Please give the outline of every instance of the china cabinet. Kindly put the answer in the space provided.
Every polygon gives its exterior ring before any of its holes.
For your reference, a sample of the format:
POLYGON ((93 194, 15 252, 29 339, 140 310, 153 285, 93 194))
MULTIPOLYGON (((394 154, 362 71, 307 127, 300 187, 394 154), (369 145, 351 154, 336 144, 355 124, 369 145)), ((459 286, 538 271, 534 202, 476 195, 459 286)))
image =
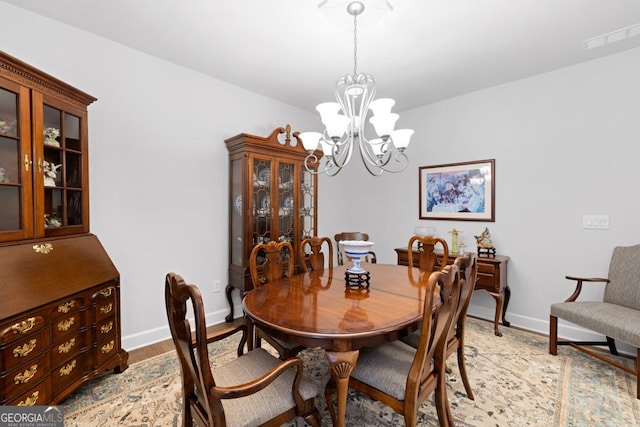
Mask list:
POLYGON ((124 371, 127 367, 128 353, 121 348, 120 303, 120 276, 97 237, 89 232, 88 144, 87 109, 95 98, 5 53, 0 51, 0 405, 46 405, 59 402, 87 380, 107 370, 124 371))
MULTIPOLYGON (((276 128, 267 138, 243 133, 225 140, 229 153, 230 166, 229 253, 230 258, 229 281, 225 290, 231 313, 226 317, 227 323, 233 320, 233 311, 232 290, 237 289, 243 294, 253 289, 249 271, 249 257, 254 244, 265 243, 273 240, 290 242, 294 248, 298 248, 302 240, 315 235, 317 227, 317 175, 305 169, 304 160, 307 154, 298 138, 298 132, 291 134, 291 127, 276 128)), ((295 256, 296 272, 301 271, 300 262, 295 256)), ((322 153, 315 153, 319 158, 322 153)))

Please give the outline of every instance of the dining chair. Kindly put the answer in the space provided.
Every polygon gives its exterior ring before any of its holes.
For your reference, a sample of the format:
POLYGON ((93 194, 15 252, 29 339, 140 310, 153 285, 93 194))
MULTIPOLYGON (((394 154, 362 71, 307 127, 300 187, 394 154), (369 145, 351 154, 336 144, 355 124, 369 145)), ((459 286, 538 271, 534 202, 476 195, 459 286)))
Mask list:
POLYGON ((419 236, 415 235, 409 238, 407 256, 408 254, 408 265, 413 267, 414 263, 413 252, 414 244, 417 244, 417 249, 419 253, 419 266, 420 270, 430 273, 436 269, 436 266, 441 272, 448 263, 449 256, 448 243, 443 239, 438 237, 428 236, 419 236), (442 260, 439 265, 435 251, 436 244, 440 246, 442 251, 442 260))
MULTIPOLYGON (((346 257, 342 252, 340 245, 340 241, 347 240, 359 240, 368 241, 370 236, 366 233, 358 232, 342 232, 334 235, 334 239, 338 246, 337 257, 338 265, 343 265, 346 257)), ((365 259, 366 262, 375 263, 377 262, 377 258, 374 251, 369 251, 368 255, 365 259)))
POLYGON ((333 246, 331 240, 327 237, 322 237, 314 236, 314 237, 303 239, 299 247, 299 260, 305 272, 312 271, 319 271, 325 269, 325 255, 322 251, 324 243, 328 257, 327 265, 329 269, 333 269, 333 246))
MULTIPOLYGON (((458 365, 460 373, 467 396, 470 400, 474 400, 474 396, 469 381, 465 363, 464 342, 467 314, 468 309, 475 285, 477 277, 477 254, 468 252, 456 258, 454 264, 459 268, 460 282, 460 295, 452 324, 447 340, 445 359, 447 359, 455 352, 457 356, 458 365)), ((402 341, 417 349, 419 343, 420 331, 416 331, 403 338, 402 341)), ((450 370, 447 366, 446 371, 450 374, 450 370)))
MULTIPOLYGON (((294 252, 291 243, 285 241, 281 242, 270 241, 270 242, 255 245, 251 252, 249 260, 249 265, 252 282, 254 288, 258 288, 274 280, 284 277, 292 277, 294 273, 294 252)), ((260 347, 261 343, 261 339, 265 339, 268 343, 278 351, 282 360, 285 360, 295 355, 305 347, 292 343, 283 341, 267 334, 258 328, 252 326, 253 346, 260 347)))
POLYGON ((299 416, 314 427, 320 427, 320 418, 314 402, 319 392, 313 382, 306 380, 303 375, 303 364, 301 358, 293 358, 286 361, 279 360, 263 349, 258 348, 243 354, 247 336, 247 325, 241 324, 207 335, 204 309, 201 294, 197 286, 186 284, 182 277, 174 273, 168 273, 165 280, 165 304, 170 329, 180 362, 182 376, 182 427, 193 426, 193 421, 200 426, 247 426, 251 425, 278 426, 299 416), (211 367, 207 344, 232 336, 237 333, 242 333, 237 352, 238 358, 215 368, 211 367), (192 334, 191 317, 195 327, 195 335, 192 334))
MULTIPOLYGON (((417 412, 420 405, 433 393, 440 425, 445 426, 453 425, 453 419, 448 403, 445 380, 445 358, 446 340, 452 324, 458 302, 460 281, 457 265, 449 265, 441 272, 434 272, 424 277, 425 295, 418 348, 414 348, 399 340, 383 343, 379 345, 360 349, 359 356, 349 379, 349 387, 385 404, 398 413, 404 416, 405 426, 415 426, 417 421, 417 412)), ((336 383, 331 379, 325 388, 325 396, 330 414, 335 422, 335 409, 333 403, 333 396, 336 391, 336 383)))

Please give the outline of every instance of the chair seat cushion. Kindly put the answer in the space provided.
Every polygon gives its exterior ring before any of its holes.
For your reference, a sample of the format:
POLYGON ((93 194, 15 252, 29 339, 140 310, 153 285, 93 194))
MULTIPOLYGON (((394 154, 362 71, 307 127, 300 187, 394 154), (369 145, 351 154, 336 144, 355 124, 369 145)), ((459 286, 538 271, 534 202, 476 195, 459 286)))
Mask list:
POLYGON ((640 311, 615 304, 600 302, 567 302, 552 304, 550 311, 551 315, 557 317, 607 336, 634 346, 635 347, 640 347, 640 311))
MULTIPOLYGON (((296 406, 291 393, 295 372, 295 368, 289 369, 264 390, 249 396, 235 399, 226 399, 222 401, 228 426, 240 426, 259 425, 278 415, 296 406)), ((217 386, 226 386, 237 385, 250 382, 265 374, 282 362, 262 348, 258 348, 222 366, 211 369, 217 386)), ((300 385, 300 393, 304 400, 315 398, 318 393, 316 386, 312 383, 303 379, 300 385)))
POLYGON ((361 349, 356 365, 351 374, 351 377, 376 388, 381 391, 399 400, 404 400, 406 385, 409 370, 414 359, 416 350, 412 347, 400 341, 394 341, 392 342, 387 342, 375 347, 361 349))

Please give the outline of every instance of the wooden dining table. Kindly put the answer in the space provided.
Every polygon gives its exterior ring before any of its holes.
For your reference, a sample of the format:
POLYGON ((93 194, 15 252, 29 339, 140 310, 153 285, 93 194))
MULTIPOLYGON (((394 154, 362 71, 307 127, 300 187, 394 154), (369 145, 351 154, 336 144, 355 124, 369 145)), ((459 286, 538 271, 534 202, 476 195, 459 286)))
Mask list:
MULTIPOLYGON (((243 299, 243 309, 249 326, 256 326, 268 334, 283 341, 296 343, 310 348, 319 347, 324 349, 330 365, 331 376, 337 387, 337 412, 334 425, 344 427, 349 377, 357 362, 360 348, 398 339, 417 329, 422 318, 426 281, 421 280, 422 273, 415 267, 381 264, 362 264, 370 274, 369 287, 348 286, 345 277, 345 270, 349 266, 340 266, 320 271, 313 271, 273 281, 249 292, 243 299)), ((434 298, 434 305, 440 303, 439 298, 434 298)), ((251 336, 249 342, 252 347, 254 340, 251 336)))

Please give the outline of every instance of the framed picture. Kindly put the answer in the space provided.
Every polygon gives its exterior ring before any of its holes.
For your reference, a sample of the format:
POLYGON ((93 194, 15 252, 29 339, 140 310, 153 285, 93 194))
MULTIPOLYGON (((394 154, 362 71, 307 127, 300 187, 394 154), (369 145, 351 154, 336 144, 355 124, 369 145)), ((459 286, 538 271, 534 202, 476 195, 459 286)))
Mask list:
POLYGON ((419 219, 462 220, 495 222, 495 159, 419 167, 419 219))

